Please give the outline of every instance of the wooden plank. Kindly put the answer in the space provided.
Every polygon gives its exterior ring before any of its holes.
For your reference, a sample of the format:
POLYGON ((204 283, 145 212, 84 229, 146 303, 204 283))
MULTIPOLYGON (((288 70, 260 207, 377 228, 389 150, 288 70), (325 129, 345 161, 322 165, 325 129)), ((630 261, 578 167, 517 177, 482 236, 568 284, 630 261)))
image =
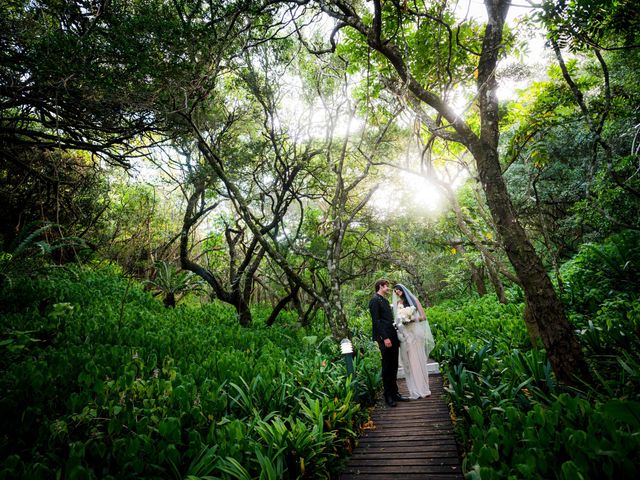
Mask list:
MULTIPOLYGON (((427 478, 424 473, 418 473, 402 472, 402 480, 459 480, 463 477, 460 473, 440 474, 429 473, 427 478)), ((387 473, 365 473, 361 474, 357 473, 346 473, 341 476, 341 480, 398 480, 399 477, 394 473, 391 474, 387 473)))
MULTIPOLYGON (((403 478, 403 479, 458 480, 463 478, 459 456, 440 375, 430 375, 430 384, 432 393, 430 397, 398 403, 396 407, 389 407, 380 400, 372 414, 372 428, 365 431, 360 438, 351 458, 342 475, 340 480, 363 479, 381 480, 403 478)), ((403 379, 399 381, 400 394, 407 395, 406 385, 403 379)))
POLYGON ((405 443, 402 445, 393 445, 378 443, 364 445, 360 444, 353 453, 353 455, 360 454, 372 455, 377 454, 391 453, 413 451, 423 455, 429 455, 435 452, 436 453, 452 452, 457 455, 457 445, 453 442, 432 442, 430 443, 422 443, 417 445, 412 443, 405 443))
POLYGON ((367 466, 361 466, 353 467, 347 466, 345 473, 357 473, 361 475, 363 474, 378 473, 395 473, 393 474, 416 473, 428 474, 435 473, 456 473, 459 468, 460 467, 448 465, 417 465, 395 464, 391 464, 387 465, 367 466))
POLYGON ((418 454, 423 454, 427 455, 433 453, 454 452, 457 456, 457 447, 455 442, 439 442, 435 444, 431 443, 414 444, 414 443, 405 442, 400 445, 386 445, 377 443, 373 444, 360 445, 353 453, 354 456, 359 454, 368 455, 377 455, 379 456, 388 453, 394 454, 397 453, 405 452, 410 448, 418 454))
POLYGON ((448 457, 446 456, 433 458, 417 455, 419 456, 403 453, 396 453, 390 458, 382 459, 378 457, 354 455, 350 460, 349 464, 349 468, 360 467, 387 466, 394 465, 399 465, 406 466, 410 465, 415 466, 426 465, 449 466, 458 467, 458 461, 457 455, 454 457, 448 457))
POLYGON ((377 430, 373 432, 368 432, 362 435, 361 440, 369 439, 374 440, 393 442, 400 440, 411 441, 411 440, 430 439, 441 437, 453 436, 453 430, 444 430, 439 432, 431 430, 391 430, 388 429, 384 430, 377 430))
POLYGON ((404 422, 402 423, 381 425, 383 424, 374 424, 375 428, 367 429, 363 435, 375 435, 384 432, 391 434, 396 434, 410 431, 416 434, 421 434, 421 433, 434 435, 446 433, 450 435, 453 431, 451 424, 447 425, 438 425, 422 426, 404 422))
POLYGON ((398 420, 404 420, 413 419, 419 421, 437 421, 435 420, 441 421, 445 419, 449 420, 449 412, 446 410, 433 410, 423 409, 414 413, 406 407, 396 413, 391 411, 386 415, 373 418, 374 422, 378 421, 383 422, 388 422, 393 419, 398 420))

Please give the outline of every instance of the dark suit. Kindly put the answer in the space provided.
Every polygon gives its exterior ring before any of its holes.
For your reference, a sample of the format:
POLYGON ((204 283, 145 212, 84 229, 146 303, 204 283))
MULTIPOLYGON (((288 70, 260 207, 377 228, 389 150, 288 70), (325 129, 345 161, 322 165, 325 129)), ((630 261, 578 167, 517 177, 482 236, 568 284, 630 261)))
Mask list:
POLYGON ((389 303, 386 298, 376 293, 369 303, 369 309, 372 320, 372 331, 373 339, 378 343, 382 356, 382 376, 385 398, 398 396, 397 377, 399 346, 399 342, 396 330, 393 324, 393 314, 389 303), (384 339, 391 339, 392 346, 388 348, 384 345, 384 339))

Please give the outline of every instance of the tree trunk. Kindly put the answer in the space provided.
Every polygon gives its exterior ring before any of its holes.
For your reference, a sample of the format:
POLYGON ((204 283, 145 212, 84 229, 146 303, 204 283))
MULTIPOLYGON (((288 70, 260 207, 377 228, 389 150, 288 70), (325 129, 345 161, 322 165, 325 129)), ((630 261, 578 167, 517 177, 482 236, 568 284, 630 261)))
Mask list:
POLYGON ((347 317, 342 304, 335 305, 331 302, 323 305, 323 308, 332 333, 333 338, 339 341, 345 338, 351 338, 351 332, 349 331, 347 317))
POLYGON ((345 338, 351 338, 348 326, 347 318, 344 309, 341 293, 340 283, 338 275, 339 261, 341 249, 340 232, 339 222, 336 218, 333 223, 335 230, 329 238, 327 249, 327 274, 329 283, 328 301, 322 304, 334 338, 339 341, 345 338))
MULTIPOLYGON (((249 271, 243 290, 240 276, 232 279, 230 290, 226 290, 213 272, 194 261, 190 258, 189 243, 189 236, 191 229, 197 221, 207 210, 197 211, 198 202, 205 189, 204 183, 196 181, 194 185, 194 190, 187 199, 187 205, 183 220, 183 225, 180 237, 180 257, 181 267, 196 274, 210 285, 216 297, 222 301, 234 306, 238 315, 239 323, 243 326, 249 326, 252 322, 250 307, 250 302, 253 271, 249 271)), ((263 255, 258 252, 258 256, 263 255)), ((256 260, 259 262, 261 257, 256 260)))
MULTIPOLYGON (((486 288, 484 282, 484 277, 479 268, 474 265, 471 261, 467 260, 467 264, 468 264, 471 271, 471 278, 472 282, 476 287, 477 292, 481 297, 487 294, 486 288)), ((454 246, 460 253, 463 257, 465 255, 466 251, 464 244, 461 242, 454 246)))
POLYGON ((327 250, 327 275, 330 283, 328 296, 329 302, 322 304, 334 338, 339 341, 345 338, 352 338, 349 331, 347 317, 345 312, 341 294, 341 283, 338 277, 338 272, 341 241, 334 238, 339 236, 340 231, 339 227, 335 227, 338 232, 334 232, 329 240, 327 250))
POLYGON ((300 289, 299 285, 295 285, 292 289, 290 293, 281 299, 278 303, 273 309, 269 317, 266 322, 266 326, 272 326, 276 319, 279 314, 283 309, 289 302, 293 302, 297 296, 300 289))
POLYGON ((525 325, 526 325, 532 345, 537 348, 540 338, 540 332, 537 324, 535 320, 532 315, 529 305, 525 305, 524 314, 525 325))
POLYGON ((500 303, 504 304, 508 303, 507 299, 505 295, 504 286, 502 282, 499 277, 498 273, 495 268, 491 263, 491 262, 485 259, 485 263, 490 280, 493 286, 497 296, 500 303))
POLYGON ((571 384, 576 382, 574 375, 589 379, 588 370, 577 339, 566 317, 563 306, 555 292, 541 261, 517 218, 501 174, 496 150, 485 145, 475 153, 481 180, 485 189, 488 204, 509 258, 520 280, 525 296, 526 306, 530 311, 532 321, 537 325, 550 361, 559 380, 571 384))
POLYGON ((485 287, 483 275, 481 269, 476 267, 475 265, 470 264, 471 274, 471 278, 472 282, 475 286, 478 293, 481 297, 486 295, 487 293, 486 287, 485 287))
POLYGON ((241 326, 246 327, 250 326, 252 322, 252 317, 249 303, 243 299, 240 299, 235 305, 236 310, 238 315, 238 320, 241 326))
POLYGON ((426 290, 422 285, 420 277, 414 276, 413 279, 415 291, 418 295, 418 297, 424 307, 431 307, 432 305, 430 298, 426 290))
POLYGON ((588 379, 589 373, 581 351, 580 345, 566 317, 563 306, 555 292, 542 262, 518 220, 501 172, 498 153, 499 117, 495 70, 499 53, 501 49, 503 28, 509 5, 508 0, 485 0, 488 16, 488 20, 483 41, 482 53, 478 67, 478 84, 481 124, 480 138, 470 141, 468 145, 476 161, 478 171, 492 216, 503 242, 507 254, 519 278, 525 294, 526 308, 530 308, 531 318, 538 328, 549 358, 559 381, 576 384, 575 375, 588 379))
POLYGON ((173 292, 168 292, 167 294, 166 292, 164 299, 163 298, 163 303, 166 308, 175 308, 176 304, 176 300, 175 295, 173 292))
POLYGON ((310 303, 307 309, 304 313, 300 320, 301 326, 306 327, 310 326, 311 322, 311 319, 314 315, 318 308, 317 307, 318 302, 317 299, 313 298, 310 303))

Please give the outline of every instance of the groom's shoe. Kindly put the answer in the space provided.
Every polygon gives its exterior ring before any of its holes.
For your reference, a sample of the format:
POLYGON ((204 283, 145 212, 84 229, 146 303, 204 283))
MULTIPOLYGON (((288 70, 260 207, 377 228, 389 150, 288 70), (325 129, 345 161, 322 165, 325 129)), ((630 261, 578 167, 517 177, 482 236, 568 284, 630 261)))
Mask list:
POLYGON ((393 400, 397 402, 402 402, 409 401, 409 398, 403 396, 399 394, 398 394, 394 396, 393 395, 393 400))
POLYGON ((390 396, 385 396, 385 403, 390 407, 396 407, 397 405, 393 398, 390 396))

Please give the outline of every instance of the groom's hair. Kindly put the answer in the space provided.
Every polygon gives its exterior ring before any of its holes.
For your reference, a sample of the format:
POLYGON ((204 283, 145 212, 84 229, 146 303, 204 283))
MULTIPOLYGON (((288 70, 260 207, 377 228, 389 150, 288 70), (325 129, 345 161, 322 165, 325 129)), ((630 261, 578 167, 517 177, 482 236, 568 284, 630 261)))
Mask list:
POLYGON ((375 294, 376 293, 379 291, 380 287, 384 285, 388 285, 390 283, 388 280, 384 279, 380 279, 376 281, 374 286, 375 290, 375 294))

